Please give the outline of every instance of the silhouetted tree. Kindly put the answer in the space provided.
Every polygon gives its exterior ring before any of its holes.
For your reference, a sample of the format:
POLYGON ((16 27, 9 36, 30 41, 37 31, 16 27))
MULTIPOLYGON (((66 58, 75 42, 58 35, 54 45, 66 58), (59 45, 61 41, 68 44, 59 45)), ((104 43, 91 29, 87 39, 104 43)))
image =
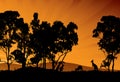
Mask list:
MULTIPOLYGON (((62 56, 64 58, 61 59, 63 63, 63 61, 67 53, 71 51, 72 50, 72 46, 77 45, 78 40, 78 36, 76 30, 78 28, 77 25, 72 22, 71 22, 65 27, 63 23, 60 21, 55 21, 52 26, 49 25, 51 24, 46 21, 43 21, 40 25, 39 23, 38 14, 36 13, 35 12, 33 16, 34 18, 31 23, 32 28, 33 32, 33 35, 31 37, 31 46, 33 49, 36 55, 38 55, 43 58, 43 68, 46 68, 46 58, 52 61, 52 66, 53 70, 55 68, 60 68, 56 66, 60 66, 61 65, 57 65, 59 61, 59 60, 62 56), (56 54, 57 54, 60 53, 62 54, 58 57, 57 63, 55 65, 56 59, 55 61, 56 54)), ((61 64, 60 62, 59 64, 61 64)))
POLYGON ((99 40, 98 44, 101 50, 105 51, 105 53, 106 51, 108 56, 110 55, 109 59, 113 62, 112 67, 112 71, 114 71, 114 60, 116 57, 116 56, 120 51, 120 18, 113 16, 104 16, 101 18, 101 22, 98 22, 97 26, 93 31, 93 36, 94 38, 98 38, 99 40))
POLYGON ((67 53, 71 51, 73 46, 76 45, 77 45, 78 41, 78 36, 76 30, 78 29, 77 25, 72 22, 70 22, 67 26, 66 28, 63 23, 60 21, 55 21, 52 26, 52 28, 54 32, 54 37, 55 37, 54 41, 54 45, 52 47, 53 51, 52 49, 53 53, 52 51, 53 54, 60 53, 62 54, 60 55, 59 56, 56 62, 57 63, 55 64, 59 64, 55 66, 53 67, 60 68, 57 66, 61 66, 60 65, 58 65, 63 63, 58 63, 59 61, 63 62, 64 58, 66 57, 67 53), (61 56, 62 58, 60 61, 61 56))
POLYGON ((19 16, 19 13, 16 11, 5 11, 4 13, 0 13, 0 44, 1 48, 6 54, 7 63, 8 67, 8 70, 10 70, 10 64, 11 62, 10 61, 12 56, 10 54, 10 49, 12 46, 12 44, 15 44, 14 39, 11 37, 14 36, 14 32, 17 30, 16 27, 16 22, 19 16))
POLYGON ((39 62, 41 60, 42 57, 42 54, 40 54, 40 52, 39 52, 39 47, 40 45, 37 39, 40 37, 38 35, 39 35, 39 30, 40 30, 40 24, 39 24, 40 20, 38 19, 38 13, 36 12, 33 14, 33 20, 31 22, 30 25, 32 27, 32 35, 30 36, 31 41, 30 41, 30 46, 29 47, 33 48, 35 56, 30 59, 30 61, 32 64, 37 64, 37 67, 39 62), (36 56, 36 53, 37 55, 40 54, 39 57, 38 56, 36 56), (38 34, 38 35, 37 35, 38 34), (37 43, 36 42, 37 42, 37 43))
POLYGON ((31 41, 32 39, 31 47, 33 44, 33 47, 31 48, 33 48, 36 55, 38 55, 43 58, 43 68, 46 68, 46 58, 47 56, 50 52, 50 45, 52 44, 51 41, 52 41, 50 35, 51 37, 51 35, 50 31, 51 33, 50 28, 50 23, 46 22, 42 22, 41 26, 40 24, 40 29, 36 29, 38 30, 36 31, 33 30, 33 35, 31 37, 31 41))
MULTIPOLYGON (((38 13, 34 13, 33 18, 34 18, 31 23, 33 34, 31 37, 32 42, 31 40, 31 45, 33 49, 35 54, 40 56, 38 57, 40 58, 37 58, 37 60, 41 60, 42 57, 43 59, 43 68, 46 68, 46 59, 50 53, 51 50, 50 49, 51 47, 50 46, 54 43, 52 43, 53 41, 52 37, 55 35, 52 35, 52 31, 50 30, 52 30, 50 26, 50 25, 51 24, 46 21, 44 21, 40 24, 39 25, 38 13)), ((33 59, 37 57, 35 56, 35 57, 33 59)))
MULTIPOLYGON (((18 49, 21 50, 21 53, 23 53, 23 54, 19 54, 19 55, 23 55, 22 59, 23 58, 23 61, 21 62, 22 63, 22 68, 25 68, 26 65, 26 62, 28 57, 32 52, 31 49, 29 48, 29 43, 30 43, 30 35, 32 35, 29 33, 29 28, 27 23, 24 23, 23 18, 20 18, 16 23, 19 28, 19 30, 14 34, 13 38, 16 40, 18 45, 17 46, 18 49), (24 62, 23 62, 24 61, 24 62)), ((14 59, 20 60, 19 59, 17 59, 18 57, 14 59)), ((13 54, 16 57, 16 55, 15 54, 13 54)), ((21 60, 19 62, 20 63, 21 60)), ((15 50, 16 51, 16 50, 15 50)), ((13 52, 14 52, 14 51, 13 52)), ((20 58, 21 59, 21 58, 20 58)))

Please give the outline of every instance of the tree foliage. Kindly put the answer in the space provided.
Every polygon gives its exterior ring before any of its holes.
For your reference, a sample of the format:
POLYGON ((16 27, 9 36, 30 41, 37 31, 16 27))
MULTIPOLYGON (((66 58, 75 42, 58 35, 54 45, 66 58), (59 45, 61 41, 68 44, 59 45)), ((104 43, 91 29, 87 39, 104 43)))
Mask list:
MULTIPOLYGON (((22 68, 25 68, 26 66, 27 59, 28 57, 31 53, 34 54, 34 57, 30 59, 32 63, 36 63, 38 67, 38 64, 40 60, 43 60, 43 68, 46 68, 46 59, 52 61, 52 65, 53 69, 56 68, 58 71, 59 66, 61 66, 60 63, 63 66, 63 61, 67 53, 71 51, 73 46, 78 44, 78 36, 76 31, 78 28, 76 24, 72 22, 69 22, 68 25, 65 26, 63 22, 59 21, 54 21, 53 24, 48 23, 50 22, 44 21, 43 20, 40 24, 40 20, 38 18, 38 14, 36 11, 33 15, 33 19, 30 24, 30 28, 29 25, 26 23, 25 23, 23 18, 21 18, 19 13, 17 12, 19 11, 5 11, 4 13, 0 13, 0 46, 2 50, 6 53, 7 64, 8 66, 8 70, 10 70, 10 63, 11 57, 15 57, 14 58, 17 62, 22 64, 22 68), (59 64, 59 65, 55 67, 56 64, 55 65, 56 59, 55 61, 56 55, 57 53, 61 53, 61 54, 58 58, 57 63, 58 63, 60 58, 63 56, 62 62, 61 60, 59 64), (14 51, 9 50, 13 47, 13 44, 17 45, 17 49, 12 50, 14 51), (29 30, 32 29, 31 31, 29 30)), ((63 67, 60 69, 62 70, 63 67)))
MULTIPOLYGON (((38 55, 43 58, 44 66, 43 66, 45 69, 46 58, 52 61, 53 67, 54 69, 55 65, 54 67, 55 59, 55 54, 60 53, 62 53, 62 55, 66 56, 67 53, 73 49, 71 48, 75 45, 77 45, 78 40, 78 36, 76 32, 77 28, 78 29, 77 25, 72 22, 71 22, 66 26, 60 21, 55 21, 52 25, 46 21, 42 21, 42 22, 40 25, 39 22, 34 22, 38 20, 39 20, 37 17, 35 21, 35 17, 34 17, 34 21, 32 19, 32 25, 33 35, 31 37, 31 46, 34 50, 36 54, 37 55, 38 55)), ((35 15, 37 13, 33 14, 35 15)))
POLYGON ((24 23, 24 22, 23 18, 21 18, 17 21, 17 25, 19 28, 19 30, 15 33, 13 37, 15 40, 17 44, 17 49, 11 53, 13 54, 11 55, 14 55, 16 60, 19 60, 19 56, 18 58, 16 54, 18 53, 14 53, 19 50, 19 52, 20 50, 22 54, 18 54, 23 56, 22 57, 24 61, 21 61, 21 57, 19 63, 22 63, 22 68, 25 68, 27 59, 28 57, 32 52, 30 48, 29 49, 30 37, 29 28, 27 23, 24 23))
POLYGON ((11 37, 13 37, 15 32, 17 29, 16 22, 19 18, 18 17, 20 16, 18 12, 16 11, 6 11, 2 13, 0 13, 0 45, 1 49, 5 52, 7 61, 8 69, 9 71, 10 69, 10 59, 12 58, 9 58, 13 56, 10 56, 10 49, 12 46, 12 44, 15 44, 14 39, 11 37))
POLYGON ((120 53, 120 18, 113 16, 104 16, 102 17, 100 22, 98 22, 97 26, 93 31, 93 37, 95 38, 99 38, 99 40, 98 44, 101 50, 105 51, 106 52, 108 53, 106 54, 111 56, 109 57, 113 57, 111 58, 110 58, 113 62, 112 70, 114 70, 114 59, 115 59, 117 54, 120 53), (110 55, 112 54, 112 56, 110 55))

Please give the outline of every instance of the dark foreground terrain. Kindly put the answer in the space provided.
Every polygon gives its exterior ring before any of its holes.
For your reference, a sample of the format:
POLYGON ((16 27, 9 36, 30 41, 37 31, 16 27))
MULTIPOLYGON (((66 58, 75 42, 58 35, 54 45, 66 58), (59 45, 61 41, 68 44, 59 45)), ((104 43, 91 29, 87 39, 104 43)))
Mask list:
POLYGON ((89 82, 87 81, 92 82, 90 81, 98 82, 102 82, 103 80, 103 82, 107 81, 105 82, 111 81, 109 82, 113 81, 116 82, 120 81, 120 73, 119 71, 115 72, 95 71, 89 71, 73 72, 75 71, 71 72, 59 72, 50 70, 46 70, 38 68, 28 68, 24 69, 20 69, 13 71, 1 71, 0 74, 0 80, 2 80, 2 82, 4 81, 8 81, 12 82, 10 81, 17 82, 22 81, 26 82, 25 81, 29 82, 27 81, 38 82, 47 82, 45 81, 54 82, 66 82, 64 81, 70 82, 68 81, 73 82, 84 82, 86 81, 89 82))

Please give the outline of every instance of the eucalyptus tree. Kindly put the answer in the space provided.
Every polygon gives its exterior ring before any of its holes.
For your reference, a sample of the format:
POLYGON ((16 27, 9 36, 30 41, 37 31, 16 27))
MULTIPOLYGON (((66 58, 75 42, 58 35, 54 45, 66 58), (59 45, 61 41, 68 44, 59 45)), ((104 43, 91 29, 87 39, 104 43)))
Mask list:
POLYGON ((110 63, 111 65, 111 61, 113 63, 112 66, 112 71, 114 71, 114 61, 116 57, 120 52, 120 18, 113 16, 103 16, 101 19, 101 21, 97 23, 97 27, 93 30, 93 36, 94 38, 98 38, 99 40, 98 44, 101 50, 107 53, 106 59, 107 57, 109 61, 110 60, 109 64, 110 63))
POLYGON ((10 65, 11 61, 10 61, 12 57, 10 54, 10 50, 13 44, 15 44, 15 42, 13 38, 11 37, 14 36, 14 32, 16 31, 17 27, 16 26, 16 22, 19 16, 20 16, 18 12, 16 11, 6 11, 2 13, 0 13, 0 43, 1 49, 5 52, 7 61, 8 69, 9 71, 10 69, 10 65))
MULTIPOLYGON (((32 26, 31 30, 32 28, 32 33, 30 37, 30 41, 31 39, 29 47, 33 49, 34 50, 33 53, 35 54, 34 57, 30 58, 30 62, 33 64, 37 64, 37 68, 38 66, 38 64, 41 59, 42 61, 42 57, 44 57, 40 54, 39 49, 40 44, 39 43, 37 39, 39 38, 40 22, 40 20, 38 18, 38 14, 36 11, 33 15, 33 19, 30 24, 31 28, 32 26), (38 57, 38 55, 39 55, 39 56, 38 57)), ((43 67, 44 67, 44 66, 43 65, 43 67)))
MULTIPOLYGON (((40 56, 36 56, 38 57, 42 57, 43 61, 43 68, 46 68, 46 58, 49 52, 50 52, 49 48, 50 48, 49 44, 50 46, 51 38, 49 36, 51 35, 49 29, 50 31, 50 23, 46 22, 42 22, 42 24, 41 24, 39 29, 36 29, 38 30, 34 32, 34 29, 33 31, 33 35, 31 35, 31 46, 33 49, 35 54, 40 56)), ((40 59, 42 58, 37 58, 40 59)))
MULTIPOLYGON (((52 47, 52 51, 54 51, 51 53, 55 54, 60 53, 61 53, 61 55, 59 54, 58 59, 56 60, 53 60, 54 63, 54 61, 57 63, 55 65, 57 66, 52 65, 56 68, 54 69, 57 70, 61 67, 58 66, 61 66, 59 65, 63 63, 64 59, 66 56, 68 52, 72 51, 72 48, 73 46, 78 44, 78 38, 77 31, 76 31, 78 28, 76 24, 72 22, 68 22, 70 23, 66 26, 60 21, 55 21, 52 26, 53 31, 55 36, 54 37, 54 42, 52 47), (62 63, 58 63, 59 62, 60 62, 62 63)), ((54 56, 52 57, 56 57, 58 56, 54 56)))
POLYGON ((16 33, 15 33, 13 37, 14 39, 17 43, 17 49, 12 52, 11 54, 14 55, 16 61, 17 59, 18 63, 22 63, 22 68, 25 68, 27 59, 30 54, 32 53, 31 48, 29 48, 30 40, 30 35, 31 35, 29 31, 29 28, 27 23, 24 23, 24 22, 23 18, 20 18, 16 23, 16 24, 19 28, 16 33), (16 55, 23 55, 18 57, 19 56, 16 55), (21 52, 21 53, 18 52, 22 51, 21 52))
POLYGON ((41 25, 39 22, 38 15, 37 13, 34 13, 33 18, 34 16, 34 18, 31 23, 32 28, 33 32, 33 34, 31 36, 31 46, 33 49, 35 54, 40 56, 36 56, 40 58, 38 58, 40 61, 42 57, 43 61, 43 68, 46 68, 46 58, 52 61, 52 68, 57 70, 57 67, 58 69, 60 65, 55 64, 55 62, 57 62, 57 63, 61 60, 63 63, 64 58, 65 58, 67 53, 71 51, 73 46, 78 44, 78 36, 76 31, 78 28, 76 24, 72 22, 68 22, 70 23, 66 26, 60 21, 55 21, 52 26, 49 22, 45 21, 42 21, 41 25), (56 58, 56 54, 60 53, 62 54, 58 57, 57 61, 55 60, 56 58), (63 57, 62 60, 61 57, 62 57, 63 57))

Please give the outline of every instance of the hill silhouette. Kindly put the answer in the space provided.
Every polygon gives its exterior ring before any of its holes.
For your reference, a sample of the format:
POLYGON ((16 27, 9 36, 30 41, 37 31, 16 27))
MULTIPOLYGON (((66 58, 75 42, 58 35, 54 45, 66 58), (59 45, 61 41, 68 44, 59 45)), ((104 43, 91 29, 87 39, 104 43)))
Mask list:
MULTIPOLYGON (((92 67, 88 66, 82 65, 71 63, 65 62, 63 72, 70 72, 75 71, 75 70, 78 66, 82 66, 83 71, 91 71, 95 69, 91 66, 92 67)), ((16 63, 12 64, 11 63, 10 70, 12 71, 22 68, 22 65, 20 64, 16 64, 18 63, 14 64, 16 63)), ((4 71, 8 70, 7 64, 5 63, 0 63, 0 71, 4 71)), ((52 69, 52 64, 50 63, 46 63, 46 69, 52 69)), ((43 65, 41 64, 39 64, 38 67, 42 68, 43 65)), ((106 71, 108 70, 102 69, 98 69, 101 71, 106 71)), ((34 67, 34 66, 33 65, 33 67, 34 67)))
MULTIPOLYGON (((79 65, 79 64, 70 63, 66 62, 64 65, 64 69, 63 70, 64 72, 68 72, 75 71, 75 70, 78 66, 82 66, 84 72, 85 71, 89 71, 93 70, 93 68, 88 66, 79 65)), ((10 70, 13 71, 18 69, 22 67, 20 64, 11 64, 10 68, 11 66, 10 70)), ((4 71, 8 69, 7 66, 7 64, 5 63, 0 63, 0 70, 4 71)), ((52 67, 51 63, 46 63, 46 68, 48 69, 52 69, 52 68, 51 65, 52 67)), ((41 67, 42 69, 42 64, 38 64, 40 65, 37 67, 41 67)))
MULTIPOLYGON (((93 68, 88 66, 81 65, 72 63, 65 62, 63 71, 66 72, 68 72, 75 71, 75 70, 78 66, 82 66, 83 70, 84 71, 88 71, 93 70, 93 68)), ((52 67, 51 63, 47 63, 46 66, 47 69, 52 69, 52 68, 51 65, 52 67)), ((40 66, 42 66, 41 64, 40 66)))

